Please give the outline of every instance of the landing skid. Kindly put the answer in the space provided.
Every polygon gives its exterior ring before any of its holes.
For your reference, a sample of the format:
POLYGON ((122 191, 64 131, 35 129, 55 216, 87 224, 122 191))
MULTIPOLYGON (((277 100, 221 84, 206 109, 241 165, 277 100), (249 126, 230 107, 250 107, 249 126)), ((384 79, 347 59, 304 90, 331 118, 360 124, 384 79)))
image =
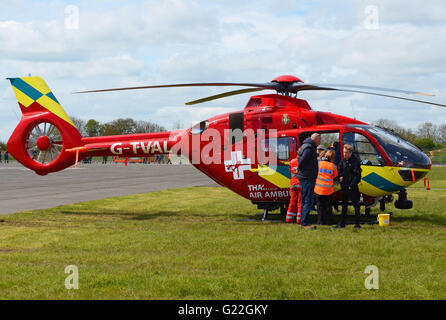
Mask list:
POLYGON ((247 221, 261 222, 265 222, 267 221, 271 223, 285 223, 285 216, 287 211, 287 207, 286 205, 282 205, 278 208, 280 208, 280 213, 276 213, 272 214, 269 212, 272 211, 277 210, 277 206, 276 208, 263 208, 263 213, 259 213, 255 214, 256 217, 261 216, 261 219, 237 219, 236 221, 242 222, 247 221))
POLYGON ((261 221, 265 221, 269 218, 268 217, 269 210, 265 208, 263 213, 261 221))
POLYGON ((265 213, 258 213, 254 215, 257 217, 261 217, 261 219, 252 218, 240 219, 236 219, 237 222, 255 222, 262 223, 266 222, 271 223, 285 223, 284 217, 280 214, 274 214, 268 213, 265 219, 265 213))
POLYGON ((268 209, 264 209, 263 212, 264 213, 257 213, 256 216, 262 216, 262 220, 261 218, 260 221, 268 221, 268 217, 272 216, 275 217, 280 217, 278 218, 283 219, 283 213, 281 212, 278 214, 270 214, 268 209))
MULTIPOLYGON (((280 214, 274 214, 274 216, 281 217, 279 218, 283 219, 283 216, 286 215, 286 211, 287 209, 285 205, 281 205, 280 208, 280 214)), ((262 215, 262 217, 261 221, 266 221, 268 220, 269 212, 270 209, 268 208, 264 208, 264 210, 263 214, 256 214, 258 217, 258 215, 262 215)))

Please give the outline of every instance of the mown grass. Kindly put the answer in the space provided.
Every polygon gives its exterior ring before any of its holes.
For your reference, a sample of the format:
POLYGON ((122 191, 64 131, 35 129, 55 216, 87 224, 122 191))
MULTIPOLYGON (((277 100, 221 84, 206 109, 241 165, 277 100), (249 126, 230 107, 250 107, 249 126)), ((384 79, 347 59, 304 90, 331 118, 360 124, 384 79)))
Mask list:
POLYGON ((432 163, 437 164, 446 164, 446 148, 443 148, 443 149, 432 151, 432 163))
POLYGON ((434 168, 429 174, 432 190, 426 192, 420 182, 409 190, 409 198, 415 201, 414 209, 404 211, 393 209, 392 225, 386 229, 375 225, 366 225, 358 232, 349 225, 346 230, 333 230, 328 227, 320 227, 316 230, 303 230, 296 225, 287 225, 282 223, 249 221, 258 210, 248 201, 223 188, 187 188, 101 200, 5 216, 0 224, 0 299, 446 299, 446 293, 446 190, 436 190, 441 186, 446 189, 446 168, 434 168), (380 275, 379 290, 368 290, 364 288, 365 268, 369 265, 377 265, 380 275), (67 276, 64 272, 66 265, 76 265, 79 270, 79 290, 67 290, 63 284, 67 276))

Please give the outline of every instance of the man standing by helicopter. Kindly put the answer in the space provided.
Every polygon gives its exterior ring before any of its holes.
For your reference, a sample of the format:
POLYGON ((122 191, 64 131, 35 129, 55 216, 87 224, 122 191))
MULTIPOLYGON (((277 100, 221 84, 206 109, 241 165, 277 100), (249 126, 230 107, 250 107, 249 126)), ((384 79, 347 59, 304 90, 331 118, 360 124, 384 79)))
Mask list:
POLYGON ((298 153, 298 171, 297 176, 299 180, 301 187, 302 217, 301 224, 304 229, 314 229, 315 227, 310 225, 308 221, 310 211, 313 205, 315 183, 318 173, 317 148, 321 143, 321 135, 318 133, 313 133, 310 138, 305 139, 298 153))
POLYGON ((348 201, 351 200, 355 210, 355 228, 360 230, 360 210, 359 199, 360 197, 358 185, 361 180, 361 176, 362 170, 360 166, 360 161, 353 153, 354 147, 345 143, 343 150, 343 159, 340 164, 339 169, 339 181, 341 182, 342 192, 342 213, 340 222, 332 228, 345 228, 347 211, 348 205, 348 201))

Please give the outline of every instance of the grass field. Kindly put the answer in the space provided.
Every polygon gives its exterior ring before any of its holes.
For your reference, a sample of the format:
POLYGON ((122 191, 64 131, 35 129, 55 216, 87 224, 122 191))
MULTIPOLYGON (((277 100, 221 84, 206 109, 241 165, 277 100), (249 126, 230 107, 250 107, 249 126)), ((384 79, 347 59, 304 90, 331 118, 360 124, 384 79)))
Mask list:
POLYGON ((53 209, 19 213, 3 217, 0 226, 0 299, 446 299, 446 168, 434 168, 429 175, 432 191, 425 191, 421 181, 409 189, 409 199, 414 200, 414 209, 404 211, 393 209, 392 225, 386 229, 375 225, 366 225, 358 232, 350 225, 344 230, 333 230, 328 227, 320 227, 316 230, 303 230, 298 226, 272 222, 236 221, 253 217, 258 210, 248 201, 223 188, 190 188, 150 193, 62 206, 53 209), (365 269, 369 264, 379 267, 379 290, 369 290, 364 288, 365 269), (66 290, 64 283, 67 276, 64 272, 67 265, 77 265, 79 272, 79 290, 66 290))
POLYGON ((433 154, 432 161, 435 164, 446 164, 446 148, 442 148, 444 149, 432 151, 433 154))

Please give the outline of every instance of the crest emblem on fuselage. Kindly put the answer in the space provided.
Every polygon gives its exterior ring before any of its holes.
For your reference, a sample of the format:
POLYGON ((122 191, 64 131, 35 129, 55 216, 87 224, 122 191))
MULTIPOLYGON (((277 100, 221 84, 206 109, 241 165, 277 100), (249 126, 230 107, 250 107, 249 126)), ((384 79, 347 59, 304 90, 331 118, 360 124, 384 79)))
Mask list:
POLYGON ((284 125, 288 125, 290 123, 290 119, 288 115, 289 114, 284 114, 281 120, 281 123, 284 125))

